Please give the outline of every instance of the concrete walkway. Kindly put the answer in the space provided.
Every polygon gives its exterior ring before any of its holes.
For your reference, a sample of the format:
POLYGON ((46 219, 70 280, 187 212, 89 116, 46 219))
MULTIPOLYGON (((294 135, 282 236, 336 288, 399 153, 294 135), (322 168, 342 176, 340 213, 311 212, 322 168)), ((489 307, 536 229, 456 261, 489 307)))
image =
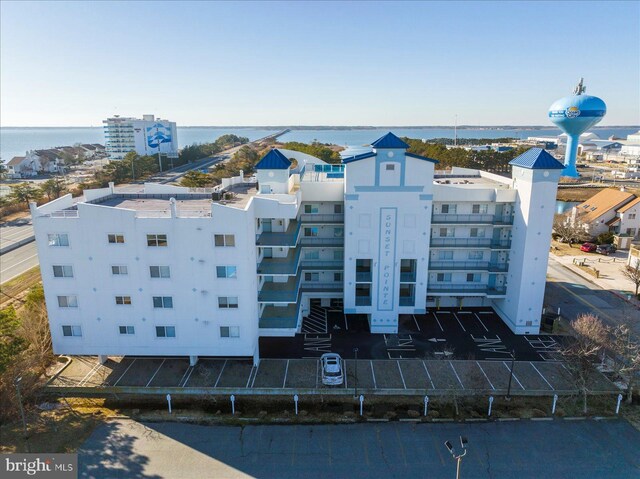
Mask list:
POLYGON ((633 294, 635 287, 633 283, 622 274, 621 270, 626 264, 628 251, 618 251, 610 256, 596 255, 560 256, 550 253, 550 258, 561 264, 585 279, 605 290, 609 291, 624 300, 640 308, 640 302, 632 297, 629 300, 628 296, 633 294), (599 279, 575 265, 583 261, 589 266, 600 271, 599 279))

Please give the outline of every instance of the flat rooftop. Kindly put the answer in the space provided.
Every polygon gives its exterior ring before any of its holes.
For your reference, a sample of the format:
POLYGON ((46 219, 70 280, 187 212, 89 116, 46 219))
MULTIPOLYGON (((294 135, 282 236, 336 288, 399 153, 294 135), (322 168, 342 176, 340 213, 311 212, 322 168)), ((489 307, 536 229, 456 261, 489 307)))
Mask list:
POLYGON ((466 186, 482 188, 503 189, 511 189, 509 178, 505 177, 504 182, 484 176, 476 175, 452 174, 441 174, 437 171, 434 175, 434 184, 455 186, 466 186))
POLYGON ((197 217, 211 217, 211 205, 215 203, 240 209, 244 209, 248 203, 250 198, 258 194, 255 184, 242 184, 228 187, 221 195, 223 199, 213 200, 210 193, 124 193, 117 192, 111 195, 87 203, 103 206, 133 210, 142 213, 138 216, 146 217, 169 217, 171 213, 171 198, 175 198, 178 216, 197 217))

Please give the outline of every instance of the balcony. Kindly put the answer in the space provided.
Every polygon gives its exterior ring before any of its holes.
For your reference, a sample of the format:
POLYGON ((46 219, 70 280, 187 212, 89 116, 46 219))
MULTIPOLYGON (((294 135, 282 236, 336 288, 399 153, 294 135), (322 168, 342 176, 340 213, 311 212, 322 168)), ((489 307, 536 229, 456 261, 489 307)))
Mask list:
POLYGON ((264 309, 259 319, 259 328, 275 328, 290 329, 297 328, 298 308, 298 304, 291 304, 286 307, 278 307, 271 305, 267 305, 264 309))
POLYGON ((343 292, 343 281, 337 282, 333 281, 329 282, 315 282, 309 281, 307 282, 302 282, 300 285, 300 292, 343 292))
POLYGON ((305 270, 319 270, 342 271, 344 267, 344 264, 342 260, 319 260, 303 259, 301 262, 301 268, 305 270))
POLYGON ((258 264, 257 271, 258 274, 269 275, 294 275, 297 273, 301 251, 299 248, 290 248, 287 256, 279 258, 265 258, 258 264))
POLYGON ((491 224, 498 225, 511 225, 513 222, 513 216, 509 215, 476 214, 475 214, 434 214, 432 217, 432 224, 460 224, 483 225, 487 225, 491 224))
POLYGON ((258 297, 259 302, 295 303, 297 301, 298 291, 298 286, 300 279, 300 275, 290 277, 288 281, 284 282, 265 282, 259 292, 258 297))
POLYGON ((259 235, 256 240, 256 245, 261 246, 296 246, 297 241, 300 228, 300 223, 295 220, 291 220, 287 229, 285 232, 264 232, 259 235))
POLYGON ((344 214, 300 214, 300 221, 304 223, 311 224, 344 224, 344 214))
POLYGON ((429 264, 429 271, 477 271, 500 272, 504 272, 508 271, 508 263, 495 263, 471 261, 431 261, 429 264))
POLYGON ((498 297, 506 295, 506 286, 501 286, 497 287, 484 284, 467 284, 445 283, 429 283, 427 291, 427 295, 467 295, 467 296, 480 294, 489 297, 498 297))
POLYGON ((493 240, 489 238, 461 238, 439 237, 437 238, 432 238, 430 244, 431 247, 471 248, 477 248, 504 249, 506 250, 511 248, 511 240, 493 240))
POLYGON ((344 246, 344 237, 328 237, 306 236, 301 236, 299 243, 304 246, 344 246))

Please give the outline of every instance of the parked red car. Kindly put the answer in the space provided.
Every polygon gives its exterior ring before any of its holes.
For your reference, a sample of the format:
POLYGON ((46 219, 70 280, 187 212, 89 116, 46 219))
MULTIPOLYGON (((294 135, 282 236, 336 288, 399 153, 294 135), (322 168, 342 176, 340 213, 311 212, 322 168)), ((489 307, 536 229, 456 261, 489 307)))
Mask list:
POLYGON ((584 252, 595 252, 597 248, 597 245, 592 243, 591 243, 588 242, 581 245, 580 250, 584 252))

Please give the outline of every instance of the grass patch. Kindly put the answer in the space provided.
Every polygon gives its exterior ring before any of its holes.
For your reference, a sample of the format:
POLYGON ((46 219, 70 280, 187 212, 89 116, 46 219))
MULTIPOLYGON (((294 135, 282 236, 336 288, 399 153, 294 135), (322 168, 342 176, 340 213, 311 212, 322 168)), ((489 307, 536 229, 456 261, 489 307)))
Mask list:
POLYGON ((0 306, 4 308, 19 298, 33 286, 41 282, 41 274, 39 265, 18 276, 7 282, 2 284, 0 298, 0 306))

